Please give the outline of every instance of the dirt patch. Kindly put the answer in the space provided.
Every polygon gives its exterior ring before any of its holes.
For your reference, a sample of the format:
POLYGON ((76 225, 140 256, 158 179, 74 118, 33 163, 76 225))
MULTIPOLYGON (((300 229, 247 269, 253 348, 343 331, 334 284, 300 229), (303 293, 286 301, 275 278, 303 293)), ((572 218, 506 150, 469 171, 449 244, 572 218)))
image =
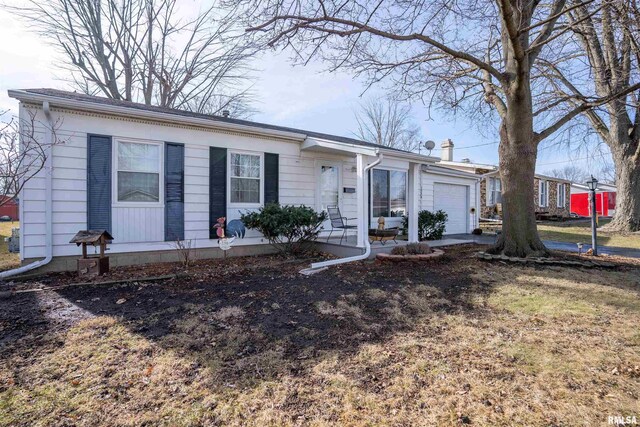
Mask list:
MULTIPOLYGON (((640 336, 637 331, 640 284, 640 268, 630 264, 613 271, 528 267, 483 263, 471 257, 478 247, 462 245, 420 267, 412 263, 387 265, 365 262, 336 267, 309 277, 298 274, 310 261, 263 257, 198 262, 187 275, 164 281, 64 287, 75 280, 71 275, 54 275, 36 283, 15 284, 26 290, 46 284, 54 289, 0 297, 0 425, 324 425, 514 425, 590 425, 606 423, 606 415, 637 413, 640 336)), ((127 269, 115 269, 109 278, 178 273, 179 265, 169 264, 127 269)))

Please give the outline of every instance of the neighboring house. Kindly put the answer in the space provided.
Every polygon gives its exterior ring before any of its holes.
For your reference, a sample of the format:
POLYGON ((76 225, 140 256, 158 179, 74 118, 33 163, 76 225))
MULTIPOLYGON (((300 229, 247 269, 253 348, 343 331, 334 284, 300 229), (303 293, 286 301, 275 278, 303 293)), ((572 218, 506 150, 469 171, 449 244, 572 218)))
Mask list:
MULTIPOLYGON (((367 227, 376 227, 379 215, 385 217, 387 227, 400 226, 402 214, 409 215, 409 240, 417 240, 417 211, 444 209, 449 215, 445 233, 468 233, 477 226, 477 216, 470 211, 479 207, 479 176, 438 166, 436 158, 374 145, 354 139, 230 118, 198 114, 49 89, 9 90, 10 96, 20 101, 20 114, 24 117, 27 109, 37 112, 36 124, 52 120, 61 124, 58 134, 64 136, 66 143, 53 147, 49 174, 42 173, 25 184, 21 196, 21 256, 24 264, 51 254, 54 258, 48 269, 73 270, 80 250, 68 242, 78 230, 105 229, 114 237, 109 252, 112 266, 178 259, 173 246, 176 239, 189 239, 198 250, 198 258, 221 256, 214 227, 219 216, 237 220, 242 212, 256 209, 269 202, 311 206, 321 211, 330 205, 338 205, 345 217, 358 219, 356 246, 363 248, 368 237, 367 227), (381 159, 369 174, 365 173, 367 166, 381 159)), ((270 251, 265 238, 249 229, 244 238, 237 238, 230 253, 236 255, 265 253, 270 251)))
POLYGON ((20 217, 19 216, 19 203, 17 199, 10 196, 0 196, 0 202, 2 202, 0 208, 0 217, 8 216, 12 221, 18 221, 20 217))
MULTIPOLYGON (((498 166, 493 165, 473 163, 468 158, 460 161, 454 161, 454 143, 450 140, 446 140, 441 144, 442 152, 440 165, 446 167, 483 176, 480 185, 480 218, 496 219, 501 217, 502 187, 498 166)), ((536 174, 534 181, 534 196, 536 213, 554 215, 565 217, 570 216, 570 193, 571 181, 563 179, 536 174)))
MULTIPOLYGON (((596 211, 599 216, 613 216, 615 213, 616 199, 616 188, 614 185, 599 183, 596 193, 596 211)), ((591 210, 589 199, 589 190, 587 186, 583 184, 571 183, 571 212, 581 216, 590 216, 591 210)))

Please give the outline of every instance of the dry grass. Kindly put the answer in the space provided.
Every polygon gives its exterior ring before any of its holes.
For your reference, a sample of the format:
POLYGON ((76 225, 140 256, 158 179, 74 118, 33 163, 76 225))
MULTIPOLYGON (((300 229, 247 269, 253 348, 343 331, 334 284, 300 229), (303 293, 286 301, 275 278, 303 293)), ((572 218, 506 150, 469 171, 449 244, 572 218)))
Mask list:
MULTIPOLYGON (((544 240, 558 241, 572 243, 591 243, 591 229, 589 223, 583 221, 576 223, 559 223, 558 225, 544 224, 539 224, 537 228, 541 238, 544 240)), ((598 229, 598 243, 602 245, 617 247, 640 249, 640 233, 631 233, 627 234, 621 233, 607 232, 598 229)), ((609 222, 609 220, 602 220, 600 223, 601 226, 609 222)))
POLYGON ((15 228, 20 226, 19 222, 0 222, 0 271, 8 270, 14 268, 18 267, 20 264, 19 255, 9 253, 8 249, 8 245, 4 239, 11 236, 11 232, 12 228, 15 228))
MULTIPOLYGON (((138 332, 116 316, 93 315, 26 352, 12 353, 0 366, 0 426, 44 425, 289 426, 377 425, 582 426, 606 425, 608 415, 640 415, 640 270, 610 271, 528 268, 481 263, 461 258, 458 269, 467 277, 464 305, 434 284, 406 278, 400 287, 374 286, 383 267, 363 267, 370 285, 353 284, 334 300, 318 289, 316 302, 304 308, 322 321, 354 326, 352 338, 367 336, 393 324, 392 332, 377 340, 364 338, 352 350, 348 338, 331 348, 317 344, 294 353, 288 338, 271 336, 251 321, 247 310, 262 298, 251 295, 255 303, 234 301, 212 304, 188 304, 154 314, 143 321, 147 329, 180 311, 171 326, 172 333, 156 338, 138 332)), ((321 338, 312 325, 289 325, 315 344, 321 338)), ((268 301, 262 310, 272 315, 285 309, 268 301)), ((339 272, 337 279, 350 280, 364 272, 339 272)), ((416 266, 393 266, 399 278, 416 266)))

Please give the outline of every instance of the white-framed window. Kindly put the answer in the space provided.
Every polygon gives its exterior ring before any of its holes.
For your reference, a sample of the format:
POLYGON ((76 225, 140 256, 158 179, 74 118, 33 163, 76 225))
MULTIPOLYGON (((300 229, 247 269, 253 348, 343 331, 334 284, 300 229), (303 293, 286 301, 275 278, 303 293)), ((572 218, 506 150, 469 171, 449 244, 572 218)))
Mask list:
POLYGON ((501 190, 502 192, 501 186, 501 182, 500 178, 489 178, 488 181, 488 195, 487 193, 488 201, 487 206, 493 206, 499 203, 502 203, 501 190))
POLYGON ((540 180, 539 183, 539 206, 542 207, 547 207, 548 205, 548 182, 544 180, 540 180))
POLYGON ((114 188, 116 189, 115 200, 117 204, 130 205, 134 204, 147 206, 160 205, 163 201, 162 182, 161 177, 163 173, 162 160, 163 143, 137 140, 117 139, 115 146, 115 182, 114 188))
POLYGON ((231 205, 248 207, 262 205, 263 201, 263 155, 259 153, 232 151, 228 155, 229 161, 228 173, 229 177, 229 202, 231 205))
POLYGON ((401 217, 407 213, 407 171, 379 169, 373 169, 371 177, 371 216, 375 218, 380 216, 385 217, 401 217))
POLYGON ((557 186, 557 207, 560 208, 564 208, 566 203, 566 184, 564 183, 558 183, 557 186))

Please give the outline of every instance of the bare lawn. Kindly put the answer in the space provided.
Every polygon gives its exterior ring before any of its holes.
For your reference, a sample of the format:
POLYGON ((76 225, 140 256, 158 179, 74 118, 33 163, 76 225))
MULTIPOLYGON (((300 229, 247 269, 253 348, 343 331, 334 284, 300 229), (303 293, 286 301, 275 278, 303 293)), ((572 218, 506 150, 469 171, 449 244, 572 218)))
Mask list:
POLYGON ((18 267, 20 264, 19 255, 15 254, 9 253, 8 249, 8 245, 5 241, 5 238, 10 237, 12 232, 12 228, 19 228, 20 225, 19 222, 0 222, 0 271, 8 270, 14 268, 18 267))
MULTIPOLYGON (((351 264, 308 277, 297 274, 307 262, 261 257, 200 262, 185 276, 159 281, 66 286, 76 280, 69 275, 50 276, 44 282, 15 285, 20 289, 49 289, 0 295, 0 426, 204 426, 369 425, 584 426, 607 425, 608 416, 640 416, 640 263, 617 258, 619 266, 613 270, 536 267, 483 262, 469 257, 478 247, 468 246, 448 250, 445 256, 427 264, 351 264)), ((172 264, 115 271, 111 278, 166 274, 181 267, 172 264)))
MULTIPOLYGON (((548 240, 572 243, 591 243, 591 231, 590 222, 586 220, 576 220, 563 223, 555 223, 547 222, 543 224, 538 224, 538 230, 540 237, 544 240, 548 240)), ((598 244, 607 246, 638 249, 640 246, 640 233, 631 233, 609 232, 598 229, 598 244)), ((605 219, 600 219, 600 227, 605 225, 611 220, 605 219)))

